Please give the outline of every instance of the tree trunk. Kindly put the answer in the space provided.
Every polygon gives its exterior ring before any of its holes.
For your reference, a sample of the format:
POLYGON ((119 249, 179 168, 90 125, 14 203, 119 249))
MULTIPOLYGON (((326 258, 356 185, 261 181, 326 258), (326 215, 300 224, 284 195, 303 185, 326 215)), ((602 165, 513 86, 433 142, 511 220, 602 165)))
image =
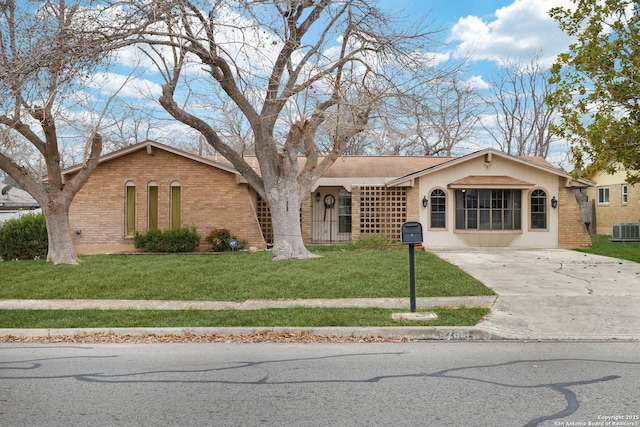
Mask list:
POLYGON ((298 259, 313 258, 318 256, 308 251, 303 240, 301 228, 301 218, 300 211, 302 199, 300 187, 290 192, 285 187, 277 190, 273 190, 267 194, 272 221, 273 231, 273 239, 272 260, 277 261, 291 259, 298 259))
POLYGON ((75 251, 73 244, 69 221, 69 205, 53 206, 43 210, 46 220, 48 239, 48 251, 47 260, 55 264, 71 264, 76 265, 80 263, 75 251))

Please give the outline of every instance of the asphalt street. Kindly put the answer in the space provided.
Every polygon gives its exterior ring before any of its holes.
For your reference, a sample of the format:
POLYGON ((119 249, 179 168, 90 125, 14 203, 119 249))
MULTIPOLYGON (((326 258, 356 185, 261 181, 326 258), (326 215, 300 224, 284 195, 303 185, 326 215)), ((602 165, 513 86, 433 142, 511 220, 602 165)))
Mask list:
POLYGON ((444 341, 436 342, 357 344, 104 344, 93 345, 27 344, 0 344, 0 424, 8 426, 273 426, 506 426, 553 426, 612 425, 640 426, 640 403, 640 342, 483 342, 444 341))

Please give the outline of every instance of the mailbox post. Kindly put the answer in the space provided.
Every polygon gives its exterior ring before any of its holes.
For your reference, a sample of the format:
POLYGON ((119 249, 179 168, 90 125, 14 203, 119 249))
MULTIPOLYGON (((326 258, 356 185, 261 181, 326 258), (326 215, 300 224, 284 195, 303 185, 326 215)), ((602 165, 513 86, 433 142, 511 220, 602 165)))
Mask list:
POLYGON ((421 223, 414 221, 402 223, 401 236, 401 243, 409 245, 409 265, 410 287, 410 309, 412 313, 416 313, 415 272, 415 243, 422 243, 423 239, 423 232, 421 223))

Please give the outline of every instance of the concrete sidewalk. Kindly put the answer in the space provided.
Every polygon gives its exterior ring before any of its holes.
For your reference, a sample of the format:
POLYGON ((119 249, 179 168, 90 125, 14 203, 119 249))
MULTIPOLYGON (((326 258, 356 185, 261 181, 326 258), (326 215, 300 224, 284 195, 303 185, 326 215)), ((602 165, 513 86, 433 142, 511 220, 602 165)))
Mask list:
MULTIPOLYGON (((14 336, 31 337, 72 335, 93 333, 112 332, 123 335, 179 335, 187 333, 198 335, 223 334, 235 335, 262 332, 303 332, 326 336, 356 336, 360 337, 375 336, 390 338, 431 339, 443 340, 448 339, 499 339, 490 332, 466 327, 439 327, 407 326, 405 327, 235 327, 218 327, 144 328, 93 328, 71 329, 0 329, 0 337, 9 335, 14 336)), ((400 312, 409 312, 409 298, 361 298, 359 299, 325 299, 249 300, 242 302, 208 301, 121 300, 0 300, 0 309, 68 309, 72 310, 93 309, 196 310, 253 310, 269 308, 282 308, 299 306, 308 307, 356 307, 361 308, 374 307, 396 309, 400 312)), ((490 308, 495 302, 497 296, 470 296, 458 297, 416 298, 417 309, 427 309, 431 307, 456 307, 460 306, 490 308)))
MULTIPOLYGON (((155 310, 254 310, 270 308, 305 307, 336 307, 340 308, 349 307, 366 308, 371 307, 404 310, 409 311, 410 302, 408 298, 354 298, 350 299, 292 299, 270 300, 247 300, 243 302, 217 301, 177 301, 155 300, 0 300, 0 310, 5 309, 67 309, 71 310, 90 309, 132 309, 155 310)), ((443 307, 456 307, 461 306, 490 308, 496 300, 497 296, 467 296, 458 297, 416 298, 417 308, 443 307)))
MULTIPOLYGON (((417 298, 418 307, 448 306, 491 307, 491 313, 476 327, 422 327, 418 326, 353 328, 281 328, 271 327, 249 328, 175 328, 45 329, 0 329, 0 336, 48 336, 109 331, 129 335, 154 334, 245 334, 264 331, 275 332, 308 332, 321 335, 403 337, 414 339, 459 339, 572 340, 640 340, 640 264, 622 260, 560 249, 521 250, 501 248, 432 249, 437 255, 467 272, 495 291, 499 297, 417 298)), ((126 308, 175 310, 180 309, 240 309, 281 308, 291 306, 334 307, 372 307, 397 308, 401 311, 408 311, 409 303, 408 299, 351 299, 319 300, 251 300, 243 302, 162 301, 42 300, 0 300, 0 309, 84 309, 88 308, 121 309, 126 308)))

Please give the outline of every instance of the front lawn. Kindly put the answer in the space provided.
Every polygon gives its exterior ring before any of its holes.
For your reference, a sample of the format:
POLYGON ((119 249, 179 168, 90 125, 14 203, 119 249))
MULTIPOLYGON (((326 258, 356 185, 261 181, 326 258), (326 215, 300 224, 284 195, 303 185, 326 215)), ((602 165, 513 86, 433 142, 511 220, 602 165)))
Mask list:
POLYGON ((623 259, 640 263, 640 242, 612 242, 610 235, 591 235, 592 244, 592 248, 586 249, 581 249, 578 251, 594 254, 623 259))
MULTIPOLYGON (((81 266, 55 265, 42 261, 0 262, 0 299, 112 299, 242 301, 249 299, 376 298, 389 297, 409 297, 408 251, 404 248, 381 250, 349 250, 337 249, 320 251, 323 258, 277 262, 272 262, 270 252, 210 255, 100 255, 83 257, 81 266)), ((416 293, 417 297, 493 295, 493 291, 456 267, 428 252, 416 251, 416 293)))

